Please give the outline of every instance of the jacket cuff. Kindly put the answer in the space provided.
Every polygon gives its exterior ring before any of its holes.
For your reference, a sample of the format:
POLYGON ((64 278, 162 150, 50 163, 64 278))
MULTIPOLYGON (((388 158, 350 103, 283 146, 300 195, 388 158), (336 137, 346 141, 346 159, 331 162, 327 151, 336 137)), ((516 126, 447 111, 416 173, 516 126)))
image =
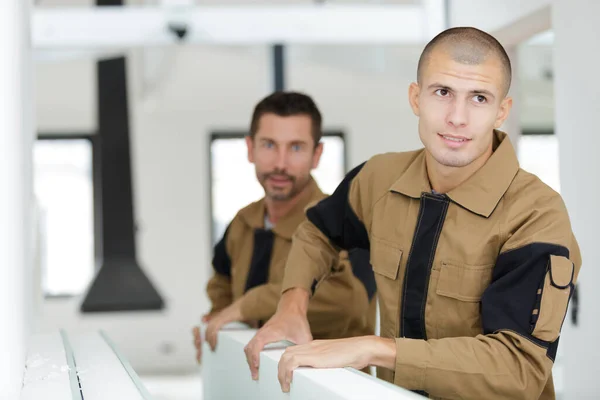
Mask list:
POLYGON ((396 355, 394 384, 410 390, 425 390, 425 379, 426 369, 430 362, 431 356, 429 344, 424 340, 401 338, 396 338, 396 355))
POLYGON ((308 291, 308 292, 312 298, 315 279, 312 272, 304 265, 300 265, 295 263, 288 258, 288 263, 286 266, 284 278, 282 284, 282 288, 281 293, 293 288, 302 288, 308 291))

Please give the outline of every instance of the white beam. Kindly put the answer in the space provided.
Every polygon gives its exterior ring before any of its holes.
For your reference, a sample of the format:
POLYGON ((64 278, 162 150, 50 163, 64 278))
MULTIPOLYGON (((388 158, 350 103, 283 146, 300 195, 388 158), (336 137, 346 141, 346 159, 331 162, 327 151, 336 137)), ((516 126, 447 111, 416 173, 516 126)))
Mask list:
POLYGON ((245 6, 213 7, 206 6, 184 7, 134 7, 66 8, 36 9, 33 15, 32 39, 35 49, 56 50, 123 48, 170 45, 177 42, 176 35, 169 29, 169 25, 187 26, 187 34, 182 42, 187 43, 228 44, 260 44, 283 43, 324 44, 379 44, 388 43, 411 44, 423 42, 427 29, 424 23, 423 8, 418 6, 396 5, 355 5, 343 6, 321 5, 291 5, 287 6, 245 6))
POLYGON ((514 46, 526 40, 536 34, 551 28, 551 8, 552 0, 530 0, 526 1, 518 0, 455 0, 450 2, 450 20, 451 26, 473 26, 492 34, 506 47, 514 46))
POLYGON ((447 14, 446 1, 442 0, 422 0, 423 11, 426 22, 426 40, 429 41, 439 33, 448 27, 446 25, 448 16, 447 14))

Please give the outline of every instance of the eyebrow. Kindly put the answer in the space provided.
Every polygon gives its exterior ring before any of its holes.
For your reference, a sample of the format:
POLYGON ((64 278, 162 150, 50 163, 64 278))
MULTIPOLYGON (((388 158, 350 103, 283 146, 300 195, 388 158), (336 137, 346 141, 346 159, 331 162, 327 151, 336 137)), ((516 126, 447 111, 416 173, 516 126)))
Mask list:
POLYGON ((307 145, 308 143, 308 142, 301 140, 295 140, 297 141, 293 141, 289 144, 292 145, 307 145))
MULTIPOLYGON (((296 140, 286 143, 288 145, 300 145, 304 146, 309 145, 309 142, 302 140, 296 140)), ((262 138, 257 139, 262 142, 268 142, 277 143, 274 139, 266 137, 262 137, 262 138)))
MULTIPOLYGON (((483 89, 475 89, 469 91, 469 94, 476 95, 484 95, 488 96, 495 99, 495 95, 491 92, 487 90, 483 89)), ((431 89, 436 88, 440 89, 444 89, 450 91, 454 91, 453 89, 447 86, 440 83, 433 83, 426 88, 431 89)))

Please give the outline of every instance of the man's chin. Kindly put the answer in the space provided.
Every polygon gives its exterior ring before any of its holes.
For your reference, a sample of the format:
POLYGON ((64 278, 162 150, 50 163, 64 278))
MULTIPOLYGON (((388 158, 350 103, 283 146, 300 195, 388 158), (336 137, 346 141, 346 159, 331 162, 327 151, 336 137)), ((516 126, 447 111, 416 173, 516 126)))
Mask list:
POLYGON ((468 165, 473 161, 468 155, 450 152, 437 152, 437 154, 432 153, 433 158, 437 163, 446 167, 459 168, 464 167, 468 165))
POLYGON ((289 200, 291 196, 290 193, 291 192, 275 191, 272 190, 267 193, 267 195, 271 200, 278 201, 285 201, 289 200))

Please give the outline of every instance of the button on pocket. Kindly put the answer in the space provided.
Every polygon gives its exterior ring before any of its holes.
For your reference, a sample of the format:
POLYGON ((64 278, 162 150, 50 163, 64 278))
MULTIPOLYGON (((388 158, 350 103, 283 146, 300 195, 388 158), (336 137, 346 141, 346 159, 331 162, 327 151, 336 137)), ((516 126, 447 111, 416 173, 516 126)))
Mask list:
POLYGON ((541 296, 540 306, 538 313, 537 320, 532 331, 532 335, 539 339, 549 342, 554 342, 559 336, 566 313, 571 291, 574 269, 573 263, 568 259, 564 257, 551 255, 547 272, 545 276, 541 296))

